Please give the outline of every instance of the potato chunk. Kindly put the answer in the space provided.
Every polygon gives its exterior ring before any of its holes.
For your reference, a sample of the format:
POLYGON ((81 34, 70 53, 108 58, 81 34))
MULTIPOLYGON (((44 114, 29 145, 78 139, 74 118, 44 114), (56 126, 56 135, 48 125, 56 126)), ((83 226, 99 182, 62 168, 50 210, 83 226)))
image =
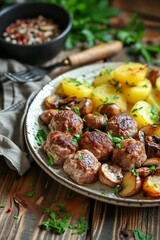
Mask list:
POLYGON ((144 79, 143 81, 134 86, 130 86, 125 84, 122 86, 122 90, 125 95, 127 102, 133 104, 137 102, 138 101, 143 100, 150 94, 152 87, 151 83, 148 79, 144 79))
POLYGON ((156 123, 155 117, 153 113, 153 106, 148 103, 149 102, 142 101, 138 101, 132 108, 130 112, 131 116, 138 122, 138 128, 140 128, 144 126, 149 124, 153 124, 156 123))
POLYGON ((123 65, 116 68, 114 72, 114 76, 115 80, 116 80, 123 83, 130 85, 136 85, 142 81, 143 81, 146 75, 148 68, 147 66, 139 63, 127 63, 123 65))
POLYGON ((160 113, 160 91, 156 89, 152 89, 151 93, 150 93, 146 99, 146 101, 152 105, 154 105, 160 113))
POLYGON ((108 83, 109 84, 104 84, 95 88, 94 89, 92 94, 92 98, 95 108, 97 108, 103 105, 104 104, 109 104, 113 103, 117 105, 121 110, 123 112, 127 110, 127 103, 125 97, 123 93, 121 93, 121 89, 117 89, 117 88, 108 83))
POLYGON ((151 175, 147 177, 146 177, 143 184, 143 191, 148 195, 152 197, 160 197, 160 175, 151 175))
POLYGON ((156 86, 159 91, 160 91, 160 78, 159 76, 156 80, 156 86))
POLYGON ((68 96, 75 96, 79 98, 87 97, 90 98, 92 93, 93 87, 92 85, 85 81, 80 80, 71 78, 65 78, 65 80, 64 78, 62 82, 62 86, 64 93, 68 96))
POLYGON ((93 84, 95 87, 99 86, 103 84, 105 84, 109 81, 110 82, 112 82, 114 78, 114 69, 112 68, 107 68, 101 72, 100 73, 100 74, 96 76, 93 82, 93 84))

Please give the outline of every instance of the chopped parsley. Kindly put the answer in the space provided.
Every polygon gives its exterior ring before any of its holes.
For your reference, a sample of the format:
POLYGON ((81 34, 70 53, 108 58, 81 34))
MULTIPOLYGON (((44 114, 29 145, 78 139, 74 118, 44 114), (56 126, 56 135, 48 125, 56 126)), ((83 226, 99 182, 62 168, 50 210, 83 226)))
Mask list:
POLYGON ((29 182, 28 186, 31 188, 31 191, 25 194, 25 197, 33 197, 35 194, 34 187, 32 182, 29 182))
POLYGON ((123 139, 123 137, 117 137, 111 136, 113 135, 109 132, 107 132, 108 137, 109 137, 112 142, 112 143, 121 148, 123 146, 121 142, 123 139))
POLYGON ((0 204, 0 207, 1 209, 6 207, 5 206, 4 204, 0 204))
POLYGON ((156 123, 160 122, 159 121, 159 116, 157 108, 155 106, 151 106, 151 119, 156 123))
POLYGON ((107 195, 107 191, 104 189, 100 189, 102 195, 107 195))
POLYGON ((74 106, 73 109, 73 110, 76 114, 80 116, 80 111, 78 107, 74 106))
POLYGON ((130 172, 132 172, 134 176, 139 176, 139 171, 138 173, 134 167, 130 169, 130 172))
POLYGON ((72 235, 77 234, 81 234, 87 231, 88 230, 88 226, 86 222, 84 217, 81 217, 78 222, 77 225, 70 225, 69 227, 70 229, 74 229, 75 230, 72 234, 72 235))
POLYGON ((51 154, 48 160, 48 164, 49 166, 53 166, 55 163, 54 159, 52 155, 51 154))
POLYGON ((118 195, 119 189, 117 186, 114 188, 114 194, 117 195, 118 195))
POLYGON ((85 157, 81 156, 76 157, 80 160, 84 160, 84 158, 85 157))
POLYGON ((136 230, 130 229, 131 232, 133 232, 134 240, 152 240, 152 234, 148 234, 145 236, 141 230, 137 229, 136 230))
POLYGON ((45 129, 39 129, 35 137, 35 139, 37 143, 39 146, 45 141, 46 141, 46 137, 47 139, 46 134, 44 130, 45 129))
POLYGON ((149 168, 151 171, 155 171, 156 170, 156 166, 152 166, 149 168))
POLYGON ((77 144, 80 139, 80 134, 74 134, 72 138, 72 144, 75 145, 77 144))

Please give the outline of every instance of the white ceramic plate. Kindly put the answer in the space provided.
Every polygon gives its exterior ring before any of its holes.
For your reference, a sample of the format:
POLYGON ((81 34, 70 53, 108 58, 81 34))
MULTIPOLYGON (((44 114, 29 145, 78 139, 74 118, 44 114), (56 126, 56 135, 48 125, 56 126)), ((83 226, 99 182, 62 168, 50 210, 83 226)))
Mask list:
POLYGON ((55 180, 69 188, 77 192, 92 198, 108 203, 124 206, 148 207, 151 206, 160 206, 160 199, 155 199, 148 197, 144 197, 142 193, 138 195, 132 197, 124 198, 118 196, 114 194, 114 190, 102 184, 98 181, 93 184, 82 185, 82 186, 75 183, 65 174, 61 167, 47 166, 48 159, 46 155, 42 150, 37 144, 35 140, 35 137, 40 127, 38 120, 39 116, 44 109, 43 103, 45 98, 54 92, 61 82, 65 77, 69 77, 81 79, 86 79, 92 81, 93 77, 99 73, 103 69, 107 67, 110 68, 116 67, 122 63, 103 63, 101 64, 95 64, 88 66, 82 67, 75 70, 70 71, 61 75, 53 80, 43 87, 36 96, 30 106, 26 117, 25 130, 25 139, 31 155, 40 167, 55 180))

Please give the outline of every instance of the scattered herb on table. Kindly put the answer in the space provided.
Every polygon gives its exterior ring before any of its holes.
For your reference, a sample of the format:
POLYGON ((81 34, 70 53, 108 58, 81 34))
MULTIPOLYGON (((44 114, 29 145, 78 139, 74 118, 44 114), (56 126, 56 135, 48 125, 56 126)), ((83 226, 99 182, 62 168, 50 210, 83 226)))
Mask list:
POLYGON ((69 227, 70 229, 74 229, 75 230, 72 234, 72 235, 77 234, 81 234, 87 231, 88 230, 88 226, 86 222, 84 217, 81 217, 77 224, 78 225, 70 225, 69 227))
POLYGON ((29 182, 28 185, 31 189, 31 191, 29 191, 29 192, 25 194, 25 197, 32 197, 36 194, 35 193, 34 187, 32 182, 29 182))
POLYGON ((132 229, 129 231, 133 232, 134 240, 152 240, 152 234, 148 234, 145 236, 141 230, 138 229, 134 230, 132 229))
POLYGON ((77 223, 78 224, 74 225, 70 224, 71 217, 71 213, 66 211, 66 210, 63 204, 57 203, 57 205, 59 208, 60 209, 56 212, 51 211, 51 209, 50 208, 46 208, 44 213, 45 213, 49 216, 49 220, 41 222, 41 226, 45 227, 46 229, 50 228, 54 230, 56 234, 63 234, 66 230, 67 228, 76 230, 71 234, 81 234, 88 230, 88 227, 84 217, 81 217, 77 223))
POLYGON ((4 204, 0 204, 0 208, 2 209, 6 207, 5 206, 4 204))

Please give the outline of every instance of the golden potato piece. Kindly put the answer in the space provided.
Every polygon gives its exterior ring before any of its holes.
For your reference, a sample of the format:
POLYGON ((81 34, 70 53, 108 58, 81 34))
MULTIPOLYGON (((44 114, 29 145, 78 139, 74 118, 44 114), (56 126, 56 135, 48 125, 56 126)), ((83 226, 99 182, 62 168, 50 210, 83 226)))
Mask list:
POLYGON ((154 105, 160 113, 160 91, 156 89, 152 89, 151 93, 150 93, 146 99, 146 101, 152 105, 154 105))
POLYGON ((138 101, 143 100, 150 94, 152 87, 151 82, 147 79, 145 79, 136 85, 132 87, 125 84, 122 86, 122 90, 125 95, 126 99, 128 103, 134 104, 138 101))
POLYGON ((147 177, 146 177, 143 184, 143 191, 148 195, 152 197, 154 197, 159 198, 160 196, 160 175, 151 175, 147 177))
POLYGON ((95 87, 99 86, 103 84, 105 84, 109 81, 112 82, 114 78, 114 69, 112 68, 107 68, 101 72, 100 73, 100 74, 96 76, 93 82, 93 84, 95 87))
POLYGON ((159 76, 156 80, 156 86, 159 91, 160 91, 160 78, 159 76))
POLYGON ((136 85, 145 79, 145 78, 148 68, 147 66, 140 63, 127 63, 123 65, 116 68, 114 72, 114 76, 115 80, 119 81, 119 82, 127 84, 131 86, 134 85, 136 85))
POLYGON ((137 175, 137 176, 133 174, 133 173, 129 171, 130 172, 125 173, 122 180, 122 185, 123 189, 119 192, 119 195, 122 197, 127 197, 135 195, 139 193, 142 187, 142 181, 139 175, 137 175))
POLYGON ((75 96, 79 98, 87 97, 90 98, 92 93, 93 87, 92 85, 85 81, 80 80, 71 78, 65 78, 64 80, 63 78, 62 84, 62 88, 64 92, 67 96, 75 96))
POLYGON ((153 106, 151 106, 148 102, 142 101, 138 101, 132 108, 130 112, 130 114, 138 123, 138 128, 140 128, 146 125, 151 124, 152 124, 156 123, 155 114, 153 117, 153 106))
POLYGON ((113 103, 117 105, 121 110, 123 112, 127 110, 127 103, 125 97, 123 93, 121 93, 121 89, 116 90, 118 89, 117 88, 113 86, 108 83, 109 84, 104 84, 97 87, 93 89, 92 96, 92 98, 94 105, 95 108, 98 108, 104 104, 109 104, 113 103))

